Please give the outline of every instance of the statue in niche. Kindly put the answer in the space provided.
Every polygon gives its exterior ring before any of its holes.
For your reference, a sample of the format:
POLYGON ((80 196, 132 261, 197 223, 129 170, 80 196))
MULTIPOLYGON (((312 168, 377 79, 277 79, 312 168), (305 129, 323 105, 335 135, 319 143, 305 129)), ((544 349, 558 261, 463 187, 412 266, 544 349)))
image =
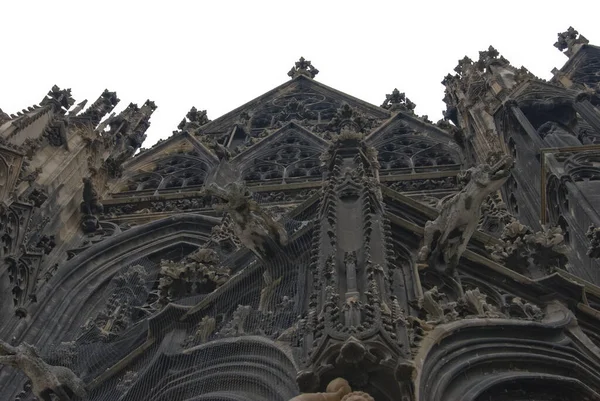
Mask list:
POLYGON ((15 348, 7 343, 0 340, 0 364, 11 366, 20 370, 31 380, 32 392, 40 401, 53 401, 53 394, 61 401, 70 401, 73 395, 83 398, 87 396, 84 383, 75 373, 66 367, 50 365, 43 360, 39 354, 36 348, 24 342, 15 348))
POLYGON ((509 177, 514 160, 508 156, 504 156, 494 165, 485 164, 469 169, 459 177, 459 180, 466 183, 463 189, 458 193, 449 197, 442 199, 438 205, 440 212, 435 220, 427 222, 424 229, 424 243, 418 254, 419 268, 429 267, 442 272, 451 271, 456 267, 460 258, 464 252, 470 239, 477 227, 481 213, 480 208, 487 196, 499 190, 509 177))

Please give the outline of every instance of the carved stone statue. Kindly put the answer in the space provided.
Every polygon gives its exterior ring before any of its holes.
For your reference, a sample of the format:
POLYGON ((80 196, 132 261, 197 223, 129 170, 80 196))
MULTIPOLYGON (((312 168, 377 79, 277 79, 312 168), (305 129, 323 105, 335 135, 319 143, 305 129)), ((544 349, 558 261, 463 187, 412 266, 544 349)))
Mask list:
POLYGON ((508 178, 513 164, 513 158, 506 156, 492 166, 485 164, 467 170, 460 179, 466 182, 465 187, 458 193, 448 198, 442 199, 438 205, 440 213, 436 219, 425 224, 424 243, 419 252, 419 262, 423 265, 442 271, 451 270, 456 267, 461 256, 465 250, 469 240, 476 229, 480 218, 480 207, 486 197, 500 188, 508 178))
POLYGON ((374 398, 367 393, 358 391, 359 392, 353 392, 347 380, 340 378, 336 378, 329 383, 324 393, 307 393, 294 397, 289 401, 375 401, 374 398))
POLYGON ((264 210, 260 208, 257 202, 250 198, 249 194, 245 187, 242 183, 235 182, 228 185, 225 189, 221 188, 215 184, 210 185, 207 189, 208 194, 216 196, 226 201, 226 203, 213 205, 216 210, 228 212, 234 224, 233 230, 241 243, 262 259, 267 259, 275 254, 277 250, 286 245, 288 240, 287 232, 281 224, 277 222, 264 210))
POLYGON ((94 187, 91 178, 84 177, 83 180, 84 185, 83 190, 83 200, 81 204, 81 211, 84 215, 82 226, 85 232, 94 232, 99 226, 98 219, 93 215, 103 213, 103 206, 99 201, 98 193, 94 187))
POLYGON ((81 204, 81 209, 83 213, 88 214, 95 214, 103 212, 103 205, 99 201, 97 192, 94 187, 91 179, 86 177, 87 178, 83 178, 84 187, 83 188, 83 201, 81 204))
POLYGON ((16 347, 11 346, 7 343, 0 340, 0 364, 11 366, 21 370, 31 381, 33 394, 41 401, 53 401, 52 394, 58 397, 59 401, 70 401, 73 395, 80 397, 86 397, 87 395, 84 384, 70 369, 62 366, 55 366, 46 364, 33 346, 23 343, 16 347))

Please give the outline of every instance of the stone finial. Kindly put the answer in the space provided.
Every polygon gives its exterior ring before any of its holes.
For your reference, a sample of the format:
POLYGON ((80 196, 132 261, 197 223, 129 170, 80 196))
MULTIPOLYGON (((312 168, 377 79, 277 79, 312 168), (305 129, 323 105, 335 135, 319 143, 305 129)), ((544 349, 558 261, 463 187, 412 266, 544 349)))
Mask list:
POLYGON ((465 76, 473 65, 473 61, 468 57, 466 56, 462 58, 464 59, 459 60, 457 65, 454 69, 455 72, 461 77, 465 76))
POLYGON ((71 89, 61 89, 55 84, 48 93, 40 103, 42 105, 53 105, 58 111, 62 108, 67 110, 76 102, 71 95, 71 89))
POLYGON ((386 99, 381 106, 381 107, 391 111, 405 111, 412 112, 417 105, 411 101, 406 97, 404 93, 399 92, 399 90, 395 88, 392 92, 392 94, 386 94, 386 99))
POLYGON ((207 110, 198 110, 194 107, 192 107, 185 117, 178 126, 178 129, 183 130, 187 130, 199 128, 201 126, 206 124, 211 121, 207 116, 207 110))
MULTIPOLYGON (((98 99, 93 102, 88 109, 82 113, 78 117, 87 119, 91 121, 92 125, 97 126, 104 117, 113 110, 120 100, 117 96, 115 92, 111 92, 105 89, 98 99)), ((74 116, 77 113, 73 112, 74 116)))
POLYGON ((476 61, 476 66, 478 70, 482 71, 491 64, 493 63, 497 65, 506 65, 510 64, 509 61, 499 54, 499 53, 494 47, 490 45, 487 50, 481 51, 479 53, 479 58, 477 62, 476 61))
POLYGON ((566 56, 571 57, 580 46, 590 42, 584 36, 579 34, 573 27, 569 27, 567 31, 558 34, 558 39, 554 46, 561 51, 563 51, 566 56))
POLYGON ((311 61, 305 60, 302 56, 295 64, 288 73, 291 78, 295 78, 300 75, 303 75, 308 77, 313 78, 319 73, 319 70, 312 66, 311 61))

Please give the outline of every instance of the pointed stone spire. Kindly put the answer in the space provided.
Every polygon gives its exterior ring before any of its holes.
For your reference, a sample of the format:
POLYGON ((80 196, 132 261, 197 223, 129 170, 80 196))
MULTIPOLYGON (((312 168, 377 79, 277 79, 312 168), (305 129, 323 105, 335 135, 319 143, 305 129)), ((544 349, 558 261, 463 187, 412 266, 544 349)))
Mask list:
POLYGON ((554 46, 561 51, 568 57, 570 57, 582 46, 590 42, 584 36, 579 34, 579 32, 572 27, 569 27, 567 31, 558 34, 558 39, 554 46))
POLYGON ((120 100, 117 96, 115 92, 111 92, 105 89, 98 99, 90 105, 90 107, 77 117, 89 120, 93 126, 97 126, 104 117, 113 110, 120 100))
POLYGON ((77 104, 75 108, 68 113, 68 116, 75 116, 84 108, 87 103, 87 99, 86 99, 81 102, 77 104))
POLYGON ((314 78, 319 72, 319 70, 312 66, 311 61, 305 60, 302 56, 295 64, 295 66, 288 72, 288 76, 289 76, 293 79, 300 75, 306 76, 310 78, 314 78))

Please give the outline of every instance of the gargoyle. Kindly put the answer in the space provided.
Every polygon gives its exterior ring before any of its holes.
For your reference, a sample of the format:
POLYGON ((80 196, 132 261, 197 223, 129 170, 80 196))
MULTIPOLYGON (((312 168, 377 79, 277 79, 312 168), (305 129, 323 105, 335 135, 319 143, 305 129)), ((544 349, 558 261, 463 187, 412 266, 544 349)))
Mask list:
POLYGON ((70 401, 73 395, 80 397, 86 397, 87 395, 83 381, 77 377, 74 372, 67 368, 62 366, 55 366, 47 364, 38 353, 35 347, 25 343, 23 343, 16 347, 11 346, 7 343, 0 340, 0 364, 11 366, 21 370, 31 381, 33 394, 41 401, 53 401, 52 394, 58 397, 59 401, 70 401))
POLYGON ((508 179, 514 160, 509 156, 505 156, 492 166, 485 164, 471 168, 459 176, 459 180, 467 183, 459 193, 443 199, 438 203, 439 215, 435 220, 427 222, 424 229, 424 243, 419 252, 418 259, 422 268, 428 266, 443 272, 452 270, 456 267, 461 256, 464 252, 470 239, 477 227, 480 217, 480 208, 486 197, 499 189, 508 179))
POLYGON ((277 222, 252 199, 243 183, 233 182, 224 189, 215 184, 210 184, 206 190, 208 194, 224 199, 225 203, 212 205, 216 210, 228 212, 231 217, 233 224, 233 231, 241 243, 263 260, 273 257, 281 247, 287 245, 288 236, 284 226, 277 222))

